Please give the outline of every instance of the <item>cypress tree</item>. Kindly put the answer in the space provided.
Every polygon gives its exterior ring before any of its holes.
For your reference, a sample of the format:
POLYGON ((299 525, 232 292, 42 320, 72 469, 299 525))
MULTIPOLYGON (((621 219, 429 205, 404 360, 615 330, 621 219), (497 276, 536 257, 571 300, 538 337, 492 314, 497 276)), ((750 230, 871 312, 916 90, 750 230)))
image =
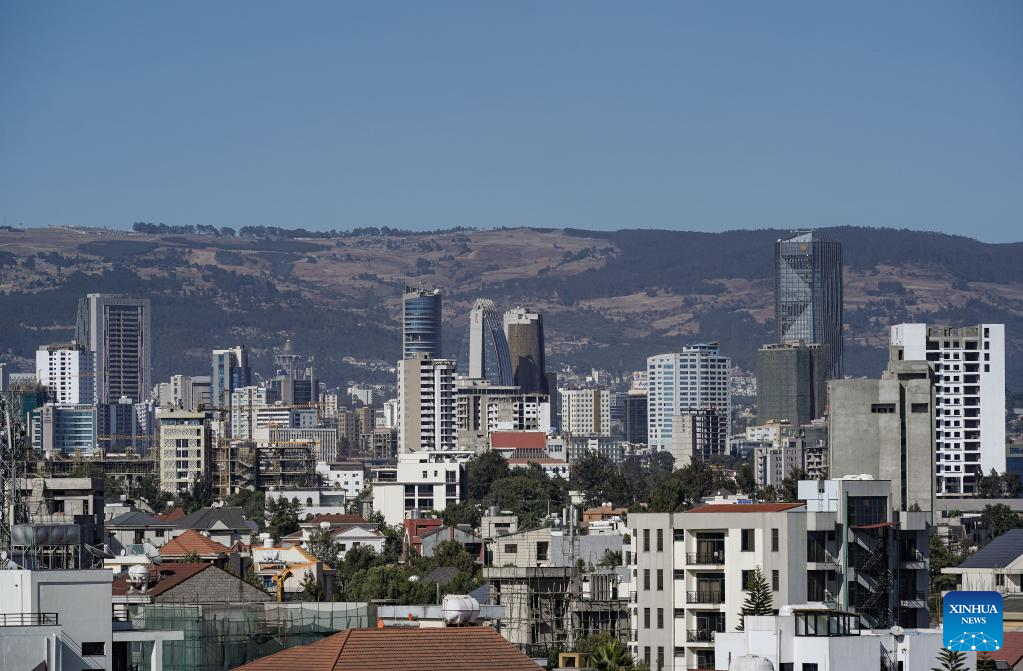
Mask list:
POLYGON ((744 629, 744 618, 748 615, 770 615, 774 614, 772 590, 760 567, 758 565, 745 588, 747 595, 740 613, 740 623, 738 627, 739 632, 744 629))

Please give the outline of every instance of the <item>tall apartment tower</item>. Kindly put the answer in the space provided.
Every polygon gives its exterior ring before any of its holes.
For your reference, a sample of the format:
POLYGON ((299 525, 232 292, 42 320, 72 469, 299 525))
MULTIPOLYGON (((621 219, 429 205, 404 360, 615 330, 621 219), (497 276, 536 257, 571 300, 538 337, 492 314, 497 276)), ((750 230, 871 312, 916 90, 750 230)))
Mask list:
MULTIPOLYGON (((717 343, 699 344, 684 348, 681 352, 656 355, 647 359, 647 388, 648 446, 662 450, 668 450, 672 447, 673 427, 673 418, 684 413, 703 410, 715 410, 730 418, 730 358, 721 355, 717 343)), ((729 430, 725 443, 731 438, 729 430)))
POLYGON ((488 299, 477 299, 469 315, 469 320, 460 350, 458 361, 458 375, 465 378, 489 380, 493 385, 502 386, 512 385, 514 380, 508 343, 503 328, 502 318, 493 301, 488 299))
POLYGON ((196 480, 211 477, 213 463, 211 427, 208 414, 171 408, 158 410, 160 484, 161 490, 173 493, 186 491, 196 480))
POLYGON ((641 390, 630 390, 625 399, 624 435, 626 442, 638 444, 647 444, 647 396, 645 388, 641 390))
POLYGON ((550 393, 545 368, 545 347, 542 315, 519 306, 504 313, 504 329, 509 349, 513 374, 513 383, 519 387, 523 393, 550 393))
POLYGON ((934 365, 936 377, 935 423, 936 437, 935 468, 937 496, 971 495, 976 493, 977 477, 993 469, 1001 473, 1006 470, 1005 441, 1005 364, 1003 324, 987 324, 958 328, 920 324, 901 324, 891 327, 891 344, 902 348, 906 359, 926 360, 934 365))
POLYGON ((869 474, 880 480, 889 480, 892 484, 892 505, 897 510, 908 511, 914 504, 924 511, 934 511, 935 477, 934 469, 935 437, 935 386, 937 377, 932 364, 923 360, 906 360, 903 348, 892 346, 888 365, 879 380, 861 379, 835 380, 828 382, 829 475, 836 478, 869 474))
POLYGON ((226 349, 213 349, 212 354, 211 401, 214 407, 219 408, 229 407, 232 390, 252 385, 252 379, 248 349, 242 345, 226 349))
POLYGON ((76 329, 76 341, 83 344, 95 354, 96 400, 100 403, 118 402, 122 397, 128 397, 134 402, 144 402, 149 396, 151 388, 151 309, 149 299, 140 299, 108 294, 89 294, 79 302, 76 329))
POLYGON ((452 450, 456 448, 455 393, 455 363, 449 360, 435 359, 424 353, 419 352, 398 364, 399 432, 399 453, 409 453, 421 451, 452 450))
POLYGON ((405 285, 402 308, 403 340, 403 359, 409 359, 417 353, 424 353, 435 359, 440 359, 442 355, 441 339, 442 329, 442 297, 439 289, 427 290, 405 285))
POLYGON ((610 393, 608 389, 563 389, 559 390, 561 401, 561 419, 560 426, 562 431, 578 436, 611 436, 610 393))
POLYGON ((59 405, 93 404, 95 400, 95 385, 94 354, 83 345, 78 343, 60 343, 39 348, 36 353, 36 379, 38 383, 47 387, 52 401, 59 405))
POLYGON ((787 421, 794 429, 824 415, 827 391, 826 384, 831 363, 827 345, 809 344, 798 341, 781 344, 767 345, 757 351, 757 423, 762 425, 770 421, 787 421))
POLYGON ((777 343, 782 344, 793 341, 826 345, 829 350, 830 364, 828 375, 829 379, 840 379, 843 375, 843 311, 842 254, 841 244, 814 231, 796 233, 793 237, 777 241, 775 245, 775 312, 777 343))

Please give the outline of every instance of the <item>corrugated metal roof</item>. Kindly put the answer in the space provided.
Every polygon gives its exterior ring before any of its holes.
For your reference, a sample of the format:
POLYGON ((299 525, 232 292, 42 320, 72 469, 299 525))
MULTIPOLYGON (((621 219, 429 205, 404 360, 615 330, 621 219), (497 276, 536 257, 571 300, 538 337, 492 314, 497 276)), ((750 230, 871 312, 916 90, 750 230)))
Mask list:
POLYGON ((960 564, 958 568, 1005 568, 1023 554, 1023 529, 1012 529, 993 540, 973 555, 960 564))

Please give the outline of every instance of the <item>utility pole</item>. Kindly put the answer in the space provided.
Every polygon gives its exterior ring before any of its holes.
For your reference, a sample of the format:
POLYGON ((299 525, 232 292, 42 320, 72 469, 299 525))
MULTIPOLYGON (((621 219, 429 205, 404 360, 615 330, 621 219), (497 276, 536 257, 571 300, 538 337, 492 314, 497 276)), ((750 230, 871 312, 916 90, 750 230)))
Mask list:
POLYGON ((6 551, 10 557, 13 549, 13 527, 24 520, 24 507, 21 501, 18 482, 20 454, 24 439, 21 428, 19 400, 15 393, 5 391, 0 393, 0 551, 6 551))

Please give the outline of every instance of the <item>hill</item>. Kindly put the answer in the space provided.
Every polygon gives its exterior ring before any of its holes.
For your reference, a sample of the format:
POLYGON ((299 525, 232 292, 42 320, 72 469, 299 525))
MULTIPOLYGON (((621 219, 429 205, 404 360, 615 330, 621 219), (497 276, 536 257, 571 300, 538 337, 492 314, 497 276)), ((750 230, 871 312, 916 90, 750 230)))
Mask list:
MULTIPOLYGON (((15 360, 15 369, 29 369, 36 346, 70 337, 78 298, 88 292, 109 291, 150 297, 154 305, 154 363, 157 380, 176 372, 205 373, 211 348, 245 342, 254 349, 256 365, 268 372, 271 347, 292 336, 299 350, 313 354, 327 383, 390 378, 381 371, 353 366, 345 357, 391 364, 399 357, 400 286, 407 279, 445 291, 445 350, 453 356, 473 298, 486 295, 503 307, 526 303, 544 311, 551 361, 628 371, 642 367, 646 356, 696 341, 717 340, 737 364, 751 370, 757 345, 772 339, 773 317, 772 276, 773 242, 786 232, 767 230, 708 233, 643 230, 609 232, 546 229, 456 230, 416 234, 376 229, 303 238, 278 229, 241 237, 203 226, 203 233, 153 230, 143 233, 57 228, 0 231, 0 360, 15 360)), ((911 320, 957 324, 1004 322, 1007 328, 1010 389, 1023 389, 1023 243, 986 244, 968 238, 916 231, 844 227, 828 231, 844 244, 847 371, 853 375, 876 376, 883 365, 888 324, 911 320)))

